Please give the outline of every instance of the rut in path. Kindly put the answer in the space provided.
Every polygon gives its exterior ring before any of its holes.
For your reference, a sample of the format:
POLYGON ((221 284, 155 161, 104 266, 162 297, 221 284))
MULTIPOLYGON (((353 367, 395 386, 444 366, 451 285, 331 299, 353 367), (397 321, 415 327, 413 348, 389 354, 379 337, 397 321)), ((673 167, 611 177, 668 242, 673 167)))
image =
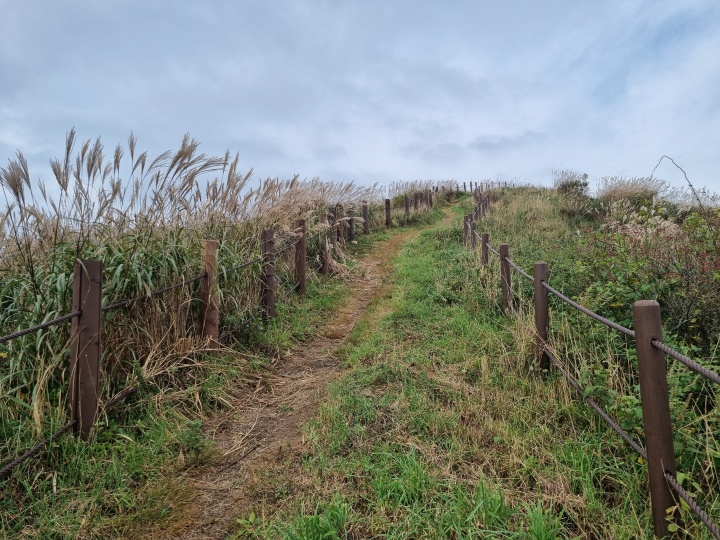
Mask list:
POLYGON ((318 415, 320 404, 327 391, 328 384, 339 375, 341 369, 335 354, 374 298, 380 294, 385 279, 392 271, 392 259, 405 242, 418 234, 418 230, 409 230, 394 235, 374 247, 369 255, 359 261, 353 272, 351 294, 313 340, 304 344, 273 366, 269 375, 261 380, 254 392, 238 395, 229 412, 207 422, 203 429, 215 442, 220 457, 211 466, 192 472, 184 479, 190 499, 183 507, 182 517, 175 516, 172 523, 157 522, 144 531, 132 534, 139 538, 222 539, 232 533, 236 518, 247 513, 248 508, 265 496, 258 487, 260 477, 282 469, 280 463, 300 463, 304 445, 303 430, 308 421, 318 415))

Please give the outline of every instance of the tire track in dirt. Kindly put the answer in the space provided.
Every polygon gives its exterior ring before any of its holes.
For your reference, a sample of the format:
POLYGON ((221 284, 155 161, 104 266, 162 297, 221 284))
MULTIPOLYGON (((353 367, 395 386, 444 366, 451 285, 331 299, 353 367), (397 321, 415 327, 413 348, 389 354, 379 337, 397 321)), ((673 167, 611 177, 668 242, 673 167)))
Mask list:
MULTIPOLYGON (((370 253, 360 260, 351 277, 352 291, 318 336, 308 343, 301 344, 289 355, 274 365, 269 374, 261 379, 254 391, 238 397, 228 412, 206 422, 203 429, 215 442, 218 458, 210 465, 189 473, 182 481, 190 499, 183 505, 181 516, 173 515, 171 524, 160 520, 145 530, 131 534, 137 538, 168 538, 189 540, 226 538, 236 528, 235 519, 257 504, 269 501, 276 507, 282 507, 282 495, 263 491, 263 478, 289 473, 288 467, 300 468, 305 443, 303 433, 306 423, 318 415, 321 402, 326 395, 329 383, 342 373, 336 353, 372 301, 380 294, 385 280, 393 271, 392 259, 406 242, 420 233, 418 229, 399 232, 374 246, 370 253)), ((299 474, 292 474, 294 491, 303 487, 297 485, 299 474)))

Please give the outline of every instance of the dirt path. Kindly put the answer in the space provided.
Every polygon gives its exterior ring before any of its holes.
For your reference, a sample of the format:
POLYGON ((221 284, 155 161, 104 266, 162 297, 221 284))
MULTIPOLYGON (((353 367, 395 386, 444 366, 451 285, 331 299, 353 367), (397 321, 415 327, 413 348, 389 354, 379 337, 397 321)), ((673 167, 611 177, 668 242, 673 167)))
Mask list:
POLYGON ((229 412, 207 423, 203 428, 215 441, 220 457, 211 465, 184 478, 191 501, 185 505, 181 519, 171 524, 158 524, 139 534, 141 538, 224 539, 234 530, 236 517, 247 514, 249 508, 269 500, 275 506, 282 506, 282 493, 263 493, 263 484, 277 484, 277 482, 263 482, 264 477, 286 474, 294 479, 292 489, 297 490, 297 474, 291 474, 287 467, 300 468, 304 443, 303 431, 308 421, 318 415, 320 403, 327 391, 328 384, 342 372, 335 354, 371 302, 380 292, 384 281, 392 271, 392 259, 405 242, 418 234, 418 230, 407 230, 394 235, 374 248, 353 271, 351 294, 316 338, 302 345, 274 366, 269 376, 262 378, 253 394, 238 396, 229 412))

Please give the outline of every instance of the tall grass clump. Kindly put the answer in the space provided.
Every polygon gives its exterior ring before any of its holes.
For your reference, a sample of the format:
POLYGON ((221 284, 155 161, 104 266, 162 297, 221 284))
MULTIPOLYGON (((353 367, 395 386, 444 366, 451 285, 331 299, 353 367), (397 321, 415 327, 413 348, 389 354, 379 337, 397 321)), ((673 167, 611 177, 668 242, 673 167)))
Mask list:
MULTIPOLYGON (((295 239, 295 219, 307 219, 309 236, 325 231, 316 217, 339 206, 352 207, 364 199, 375 205, 381 201, 380 189, 345 183, 298 179, 252 181, 252 171, 240 172, 238 155, 210 156, 200 152, 199 142, 186 135, 177 150, 153 158, 138 150, 135 136, 108 154, 99 139, 78 142, 74 129, 68 133, 62 158, 52 160, 53 181, 33 183, 25 157, 19 152, 0 173, 5 205, 0 214, 0 334, 4 335, 72 312, 72 272, 76 260, 97 259, 104 263, 103 305, 138 296, 145 297, 126 307, 105 313, 103 320, 103 355, 101 359, 101 394, 104 402, 126 387, 150 383, 159 386, 181 381, 192 385, 194 368, 203 364, 195 353, 205 345, 195 336, 198 317, 197 292, 192 285, 149 299, 150 292, 199 274, 201 242, 206 238, 220 241, 221 333, 257 306, 259 265, 237 270, 238 265, 259 256, 259 233, 264 229, 275 229, 278 249, 295 239)), ((14 448, 66 421, 69 323, 0 344, 0 398, 5 405, 0 412, 0 432, 5 442, 2 453, 12 456, 14 448)), ((280 257, 279 279, 289 273, 292 251, 280 257)), ((320 240, 310 240, 311 257, 319 254, 320 240)))
POLYGON ((571 170, 553 170, 553 186, 556 192, 561 195, 563 204, 561 209, 563 214, 568 217, 572 218, 583 214, 587 210, 589 184, 588 179, 588 175, 571 170))

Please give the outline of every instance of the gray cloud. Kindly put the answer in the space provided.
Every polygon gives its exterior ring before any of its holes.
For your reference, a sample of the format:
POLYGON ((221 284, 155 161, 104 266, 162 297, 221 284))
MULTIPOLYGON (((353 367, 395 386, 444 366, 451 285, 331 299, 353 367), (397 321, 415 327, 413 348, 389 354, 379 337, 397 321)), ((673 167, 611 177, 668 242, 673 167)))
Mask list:
POLYGON ((240 152, 243 163, 259 176, 334 175, 334 179, 364 181, 424 178, 520 177, 548 182, 552 168, 571 166, 595 175, 648 174, 661 154, 671 154, 681 160, 697 183, 720 189, 716 150, 711 144, 720 134, 720 7, 714 0, 574 2, 471 2, 311 0, 307 1, 190 3, 165 0, 85 0, 14 2, 0 0, 0 161, 6 163, 18 147, 28 156, 34 176, 49 176, 47 161, 61 153, 65 134, 74 125, 82 139, 100 136, 110 148, 134 131, 143 149, 154 155, 178 144, 186 131, 202 142, 205 153, 240 152))
POLYGON ((545 137, 542 133, 534 132, 525 132, 521 134, 513 136, 499 135, 487 135, 478 137, 468 144, 468 148, 483 153, 489 153, 500 152, 512 149, 523 149, 532 145, 545 139, 545 137))

